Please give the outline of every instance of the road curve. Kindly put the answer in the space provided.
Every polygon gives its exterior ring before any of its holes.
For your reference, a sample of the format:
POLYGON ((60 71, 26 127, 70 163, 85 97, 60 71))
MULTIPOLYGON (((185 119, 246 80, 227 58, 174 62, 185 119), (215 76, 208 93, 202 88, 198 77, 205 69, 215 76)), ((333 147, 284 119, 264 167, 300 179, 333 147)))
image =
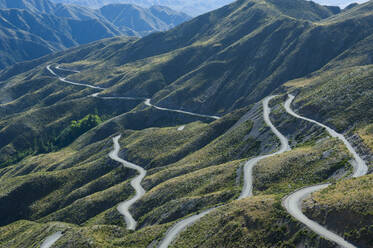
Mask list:
MULTIPOLYGON (((324 184, 309 187, 299 190, 285 198, 282 203, 287 212, 299 221, 303 223, 313 231, 324 238, 334 242, 343 247, 348 248, 353 248, 356 247, 338 235, 328 230, 314 221, 305 216, 302 212, 302 205, 303 201, 307 198, 313 193, 320 190, 327 188, 330 184, 324 184)), ((352 146, 343 135, 338 133, 334 130, 327 126, 314 120, 301 116, 297 114, 291 109, 291 105, 295 97, 295 96, 289 94, 287 101, 285 103, 285 108, 288 113, 293 116, 297 118, 311 122, 325 128, 332 137, 335 137, 343 141, 346 146, 353 156, 354 160, 354 170, 353 177, 359 177, 367 174, 368 169, 364 160, 360 157, 352 146)))
MULTIPOLYGON (((120 203, 117 209, 125 218, 126 223, 128 229, 134 230, 137 223, 129 212, 129 208, 139 199, 145 194, 145 190, 141 186, 141 182, 146 175, 146 171, 142 168, 136 165, 129 162, 125 161, 118 156, 119 151, 120 147, 118 142, 121 136, 113 138, 114 145, 114 149, 109 155, 112 159, 121 163, 126 167, 137 170, 139 173, 139 175, 131 181, 131 186, 135 188, 136 193, 135 197, 127 201, 120 203)), ((220 119, 220 117, 199 114, 185 111, 163 108, 151 104, 151 99, 144 98, 138 97, 103 97, 99 96, 100 92, 96 92, 88 97, 95 97, 106 100, 120 99, 127 100, 143 100, 146 105, 157 109, 163 111, 175 112, 199 117, 216 119, 220 119)), ((46 68, 52 75, 56 77, 61 81, 73 85, 86 87, 99 90, 105 90, 105 88, 95 86, 87 84, 83 84, 70 81, 65 78, 59 76, 51 67, 53 65, 48 65, 46 68)), ((64 69, 57 65, 56 67, 57 69, 71 72, 76 73, 80 73, 80 71, 64 69)), ((181 131, 182 129, 178 130, 181 131)))
POLYGON ((41 248, 50 248, 55 242, 62 237, 62 232, 60 231, 57 232, 47 237, 43 242, 40 247, 41 248))
POLYGON ((135 230, 137 223, 132 216, 129 211, 130 207, 144 195, 145 191, 141 184, 142 181, 146 175, 146 170, 139 166, 124 160, 120 158, 118 154, 120 150, 119 140, 122 135, 119 135, 113 138, 114 150, 109 153, 110 158, 120 163, 125 167, 136 170, 139 174, 138 176, 131 180, 131 186, 135 189, 136 193, 132 199, 120 203, 117 209, 124 217, 127 225, 127 229, 131 230, 135 230))
POLYGON ((275 153, 261 156, 253 158, 246 162, 244 166, 244 184, 239 200, 247 197, 252 196, 253 181, 253 177, 252 173, 255 166, 259 161, 272 156, 278 155, 287 151, 291 150, 288 140, 284 135, 282 135, 272 123, 270 119, 270 114, 271 110, 269 106, 269 102, 277 96, 268 96, 263 101, 263 115, 265 123, 270 127, 272 132, 277 136, 280 141, 281 145, 279 150, 275 153))
MULTIPOLYGON (((55 76, 61 81, 65 83, 73 85, 78 86, 86 87, 99 90, 104 90, 105 88, 100 87, 87 84, 78 83, 70 81, 63 77, 61 77, 51 69, 51 65, 48 65, 46 68, 51 74, 55 76)), ((74 72, 79 72, 77 71, 73 71, 64 69, 62 70, 74 72)), ((57 68, 61 70, 63 69, 57 68)))
POLYGON ((185 125, 183 125, 177 128, 178 131, 183 131, 185 129, 185 125))
POLYGON ((143 101, 144 99, 145 98, 137 97, 107 97, 99 96, 99 93, 95 93, 91 95, 91 97, 95 97, 105 100, 128 100, 132 101, 136 100, 143 101))
POLYGON ((184 229, 193 224, 216 208, 211 208, 197 215, 194 215, 183 220, 177 223, 168 230, 165 237, 164 238, 158 246, 158 248, 167 248, 176 238, 184 229))
POLYGON ((215 116, 207 115, 194 113, 186 111, 180 110, 171 109, 167 108, 159 107, 152 104, 151 103, 151 99, 146 99, 144 103, 144 104, 148 106, 153 107, 159 110, 173 112, 180 113, 193 116, 205 118, 209 118, 217 120, 221 118, 217 116, 215 116))
POLYGON ((307 198, 313 193, 320 190, 327 188, 331 184, 324 184, 322 185, 318 185, 309 187, 299 190, 285 198, 282 203, 286 210, 291 215, 296 219, 304 224, 313 231, 319 235, 327 239, 336 243, 342 247, 347 248, 357 248, 348 242, 338 235, 328 230, 319 224, 305 216, 302 212, 302 205, 303 201, 307 198))
POLYGON ((368 168, 364 160, 360 157, 356 151, 343 135, 338 133, 334 130, 327 126, 314 120, 301 116, 297 114, 291 109, 291 105, 295 97, 294 95, 289 94, 288 97, 287 101, 285 103, 285 108, 288 113, 293 116, 299 119, 305 120, 318 125, 326 129, 329 134, 333 137, 340 139, 345 145, 349 151, 353 156, 355 163, 353 163, 354 169, 353 177, 360 177, 366 175, 368 171, 368 168))
MULTIPOLYGON (((164 108, 151 104, 151 99, 140 97, 105 97, 99 96, 99 93, 95 93, 89 96, 91 97, 95 97, 106 100, 120 99, 125 100, 144 100, 144 104, 148 106, 153 107, 159 110, 164 111, 180 113, 193 116, 218 120, 221 117, 201 114, 186 111, 173 109, 164 108)), ((70 81, 63 77, 60 77, 57 73, 53 71, 51 67, 53 65, 48 65, 46 68, 51 74, 55 76, 61 81, 65 83, 77 86, 81 86, 90 88, 102 91, 106 89, 107 88, 104 88, 87 84, 78 83, 70 81)), ((57 69, 70 72, 76 73, 80 73, 80 71, 74 70, 64 69, 59 66, 61 65, 57 65, 56 68, 57 69)))
MULTIPOLYGON (((262 159, 283 153, 291 149, 288 143, 288 139, 279 132, 275 127, 270 120, 270 113, 269 102, 277 96, 271 96, 263 99, 263 114, 265 122, 271 129, 274 134, 280 139, 281 145, 280 150, 272 154, 256 157, 250 160, 245 164, 244 169, 244 184, 242 192, 238 199, 246 198, 252 195, 252 186, 253 182, 252 175, 252 170, 255 165, 262 159)), ((193 224, 209 213, 218 207, 207 210, 197 215, 192 216, 185 219, 177 223, 168 230, 164 238, 157 247, 160 248, 167 248, 177 237, 184 229, 193 224)))
POLYGON ((62 68, 60 67, 62 66, 58 65, 57 64, 56 69, 64 71, 76 73, 80 73, 80 71, 76 70, 62 68))

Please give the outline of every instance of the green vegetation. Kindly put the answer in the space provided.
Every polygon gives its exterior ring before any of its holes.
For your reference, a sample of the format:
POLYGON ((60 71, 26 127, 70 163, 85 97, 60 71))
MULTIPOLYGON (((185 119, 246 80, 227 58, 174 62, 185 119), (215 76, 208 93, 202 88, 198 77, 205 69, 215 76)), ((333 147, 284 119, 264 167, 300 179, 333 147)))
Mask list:
POLYGON ((360 247, 371 247, 373 240, 373 230, 372 226, 373 216, 373 175, 369 175, 360 178, 347 180, 336 183, 324 190, 316 193, 312 195, 312 200, 308 200, 305 205, 305 210, 309 216, 325 224, 330 228, 344 235, 348 239, 355 243, 360 247))
MULTIPOLYGON (((265 159, 259 162, 254 169, 254 185, 255 193, 276 194, 288 194, 297 189, 309 185, 320 183, 330 178, 334 173, 340 169, 346 170, 351 167, 349 163, 350 157, 343 143, 335 139, 322 140, 313 146, 303 146, 278 156, 265 159)), ((339 177, 344 176, 341 171, 339 177)))
MULTIPOLYGON (((225 247, 229 248, 238 247, 277 247, 288 248, 295 247, 300 240, 311 247, 316 247, 320 242, 312 233, 306 230, 301 230, 298 224, 291 219, 281 207, 280 200, 276 196, 270 195, 265 196, 258 196, 234 202, 215 210, 210 214, 202 218, 197 224, 192 226, 182 233, 175 243, 169 247, 225 247)), ((322 241, 320 243, 328 244, 328 242, 322 241)))
POLYGON ((332 227, 336 219, 349 220, 344 230, 337 230, 355 242, 357 236, 363 242, 370 242, 371 224, 362 225, 366 219, 371 221, 371 193, 370 176, 334 183, 350 174, 349 155, 340 141, 328 137, 324 130, 310 123, 290 117, 281 106, 288 92, 297 94, 294 109, 299 113, 327 124, 346 134, 363 155, 369 159, 372 146, 372 67, 371 63, 372 31, 372 1, 332 17, 332 9, 301 0, 241 0, 218 10, 198 17, 167 32, 153 34, 141 39, 116 38, 100 41, 8 68, 0 73, 0 247, 37 247, 46 236, 59 229, 65 233, 56 245, 60 247, 149 247, 155 244, 175 222, 211 207, 221 206, 185 231, 175 243, 175 247, 318 247, 334 247, 330 243, 320 238, 292 219, 281 207, 281 198, 297 188, 322 182, 333 182, 333 187, 315 195, 315 213, 307 210, 309 214, 332 227), (242 187, 242 167, 247 160, 260 154, 269 154, 278 149, 278 139, 264 123, 259 100, 275 91, 285 93, 271 103, 271 119, 281 132, 289 138, 293 150, 261 161, 254 169, 254 198, 236 201, 242 187), (112 138, 120 133, 121 157, 146 169, 147 174, 142 184, 147 193, 130 210, 139 225, 136 231, 126 231, 124 219, 117 210, 118 204, 134 195, 130 182, 137 172, 125 168, 107 156, 113 148, 112 138), (69 80, 104 87, 99 96, 125 96, 151 98, 154 105, 223 117, 217 120, 196 117, 146 106, 142 100, 133 100, 92 97, 96 90, 60 82, 44 68, 49 64, 78 69, 81 73, 58 72, 69 80), (335 210, 334 218, 329 208, 335 210))
POLYGON ((296 100, 296 105, 302 105, 300 111, 310 116, 315 115, 316 109, 318 115, 341 131, 348 129, 352 125, 359 127, 369 124, 373 117, 373 113, 369 103, 373 102, 372 96, 373 88, 371 82, 373 78, 373 66, 365 66, 363 67, 355 67, 347 69, 342 73, 336 74, 325 73, 320 76, 316 77, 303 88, 300 95, 296 100))
POLYGON ((0 1, 0 16, 3 21, 0 25, 1 35, 0 35, 2 55, 0 58, 0 69, 21 62, 38 58, 71 47, 92 42, 106 38, 117 36, 143 36, 155 31, 164 31, 190 19, 190 17, 182 12, 178 12, 162 6, 158 6, 150 8, 144 8, 140 6, 128 4, 124 5, 108 5, 98 10, 94 10, 90 8, 74 5, 56 4, 52 1, 44 0, 17 0, 17 2, 13 1, 0 1))
POLYGON ((373 151, 373 124, 370 124, 363 128, 362 128, 359 130, 358 131, 359 136, 363 139, 365 144, 373 151))
POLYGON ((77 121, 75 120, 72 121, 69 127, 65 128, 57 138, 55 142, 58 147, 64 147, 70 144, 71 143, 78 137, 89 130, 97 126, 102 122, 101 118, 97 115, 95 115, 89 114, 82 119, 77 121))

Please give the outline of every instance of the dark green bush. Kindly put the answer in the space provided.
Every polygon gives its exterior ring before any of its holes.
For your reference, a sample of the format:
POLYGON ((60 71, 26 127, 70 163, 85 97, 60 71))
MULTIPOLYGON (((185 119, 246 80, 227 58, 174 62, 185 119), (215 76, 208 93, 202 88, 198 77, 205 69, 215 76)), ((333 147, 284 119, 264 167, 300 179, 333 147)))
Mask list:
POLYGON ((64 129, 61 133, 56 139, 56 146, 60 147, 64 147, 70 144, 77 138, 84 133, 100 124, 102 122, 101 118, 97 115, 89 114, 82 119, 78 121, 75 120, 71 122, 70 126, 64 129))

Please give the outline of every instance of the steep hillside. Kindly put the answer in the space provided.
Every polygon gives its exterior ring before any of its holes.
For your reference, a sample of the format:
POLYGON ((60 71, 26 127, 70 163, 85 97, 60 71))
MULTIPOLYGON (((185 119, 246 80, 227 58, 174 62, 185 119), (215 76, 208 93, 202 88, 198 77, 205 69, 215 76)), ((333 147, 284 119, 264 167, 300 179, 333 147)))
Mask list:
POLYGON ((172 240, 170 247, 292 247, 337 248, 336 244, 316 234, 288 213, 282 205, 284 197, 301 188, 322 184, 330 187, 313 195, 305 206, 306 214, 358 247, 370 247, 370 227, 364 229, 364 220, 370 221, 372 210, 369 187, 371 175, 350 179, 356 168, 355 155, 345 141, 330 135, 317 121, 327 125, 346 137, 353 150, 364 159, 370 173, 373 169, 372 95, 372 73, 373 1, 353 7, 338 14, 328 8, 302 0, 241 0, 220 9, 195 18, 168 31, 151 34, 143 38, 117 37, 95 42, 12 66, 0 72, 0 247, 37 247, 50 235, 59 231, 62 235, 55 244, 56 247, 158 247, 176 223, 181 225, 191 218, 198 219, 172 240), (289 93, 296 97, 290 106, 295 112, 312 120, 295 117, 284 105, 289 93), (128 230, 128 213, 137 223, 136 230, 128 230), (241 199, 243 189, 250 185, 253 194, 241 199), (143 169, 146 173, 140 178, 134 167, 143 169), (139 199, 126 206, 130 200, 140 195, 139 199), (112 159, 117 154, 124 161, 112 159))
POLYGON ((44 55, 71 47, 109 37, 112 37, 121 34, 115 28, 106 22, 102 22, 97 19, 82 20, 64 19, 51 15, 30 12, 26 10, 8 9, 0 10, 0 15, 2 18, 2 22, 0 25, 1 35, 0 37, 2 46, 1 49, 4 53, 4 57, 1 58, 0 68, 22 61, 38 58, 44 55), (90 31, 93 27, 94 32, 90 31))
POLYGON ((105 5, 112 4, 133 4, 148 8, 155 5, 159 5, 166 6, 175 10, 184 12, 192 16, 196 16, 218 8, 230 3, 234 0, 210 0, 200 1, 194 0, 190 1, 176 0, 171 1, 167 0, 105 0, 53 0, 54 2, 59 3, 73 4, 78 5, 85 6, 93 8, 99 8, 105 5))
POLYGON ((24 1, 0 1, 0 49, 4 55, 0 58, 0 68, 26 60, 31 60, 45 55, 57 51, 102 39, 121 35, 136 36, 143 36, 156 31, 165 31, 189 19, 187 15, 172 10, 166 7, 162 7, 158 6, 147 9, 132 5, 107 6, 99 10, 94 10, 84 7, 60 4, 54 4, 46 0, 24 1))
MULTIPOLYGON (((181 11, 186 13, 192 16, 196 16, 204 13, 221 7, 230 3, 234 2, 234 0, 219 0, 211 1, 213 0, 203 1, 192 1, 172 0, 174 1, 162 0, 159 1, 151 0, 100 0, 102 1, 97 0, 53 0, 53 2, 59 3, 63 3, 72 4, 91 7, 95 8, 99 8, 103 6, 103 5, 121 3, 135 4, 147 7, 154 5, 161 5, 170 7, 173 9, 181 11)), ((351 4, 358 3, 364 3, 369 0, 356 0, 358 1, 350 0, 314 0, 314 2, 320 5, 324 5, 329 7, 329 9, 337 13, 341 10, 337 6, 341 8, 345 8, 351 4)))
MULTIPOLYGON (((151 35, 130 45, 112 52, 108 50, 105 55, 111 59, 104 64, 113 64, 125 77, 111 75, 111 71, 106 71, 96 76, 92 67, 87 74, 82 70, 84 80, 105 83, 110 78, 115 87, 109 89, 108 93, 154 97, 155 101, 164 106, 174 105, 202 112, 225 113, 258 100, 288 80, 304 76, 321 68, 330 61, 371 34, 371 15, 365 16, 355 21, 343 20, 325 25, 296 19, 288 11, 284 13, 271 2, 267 3, 252 1, 239 1, 229 6, 197 18, 169 32, 151 35), (184 100, 183 95, 188 95, 188 101, 184 100), (305 63, 304 57, 309 58, 305 63)), ((103 63, 95 68, 104 67, 103 63)))
MULTIPOLYGON (((103 95, 150 97, 153 103, 170 108, 176 107, 200 113, 210 113, 223 114, 256 102, 288 80, 304 76, 321 68, 329 62, 339 59, 369 37, 372 33, 372 15, 357 16, 355 22, 341 17, 339 21, 327 22, 322 24, 290 18, 291 11, 281 12, 282 3, 279 7, 272 2, 239 1, 227 7, 197 18, 168 32, 151 35, 142 39, 122 43, 117 39, 73 50, 68 53, 62 53, 47 63, 69 63, 82 71, 77 75, 71 75, 72 81, 93 82, 98 86, 106 88, 103 95), (202 28, 195 28, 204 22, 202 28)), ((22 86, 33 80, 37 81, 42 74, 46 81, 52 75, 45 69, 46 65, 43 59, 30 63, 34 69, 19 77, 27 76, 28 80, 20 80, 16 77, 6 82, 3 95, 3 113, 20 113, 31 108, 42 101, 50 105, 49 85, 36 85, 32 88, 22 86), (30 99, 38 89, 43 100, 30 99), (29 100, 20 105, 15 103, 28 95, 24 95, 29 93, 29 100), (14 96, 13 89, 23 88, 27 91, 14 96)), ((54 97, 52 103, 60 103, 66 97, 71 99, 87 95, 91 91, 83 88, 75 89, 71 85, 67 89, 82 91, 71 96, 62 91, 59 98, 54 97)), ((3 72, 1 78, 5 80, 15 73, 31 67, 23 64, 3 72)), ((61 83, 53 79, 55 87, 62 87, 61 83)), ((297 1, 290 1, 294 8, 298 6, 297 1)), ((307 9, 303 16, 313 16, 307 9)), ((303 4, 303 0, 298 0, 299 4, 303 4)), ((13 125, 12 120, 6 125, 13 125)), ((361 11, 360 7, 355 10, 361 11)))
POLYGON ((312 199, 308 200, 305 204, 307 215, 317 220, 321 223, 325 223, 329 227, 337 232, 342 234, 355 242, 360 247, 372 247, 373 226, 371 224, 373 220, 372 208, 373 200, 372 193, 373 176, 371 175, 360 179, 341 182, 329 188, 314 195, 312 199), (341 216, 349 220, 346 222, 342 222, 341 216), (359 205, 355 203, 359 201, 359 205))
POLYGON ((101 15, 103 16, 122 31, 122 33, 128 33, 130 29, 134 33, 133 35, 137 34, 143 36, 155 31, 165 31, 182 23, 190 19, 186 14, 174 11, 166 7, 158 6, 153 6, 149 9, 140 7, 136 5, 124 4, 111 4, 103 7, 98 10, 101 15))
POLYGON ((47 13, 48 12, 52 12, 54 8, 54 4, 48 0, 1 0, 0 3, 0 8, 4 9, 5 8, 10 8, 23 9, 36 12, 43 12, 47 13))

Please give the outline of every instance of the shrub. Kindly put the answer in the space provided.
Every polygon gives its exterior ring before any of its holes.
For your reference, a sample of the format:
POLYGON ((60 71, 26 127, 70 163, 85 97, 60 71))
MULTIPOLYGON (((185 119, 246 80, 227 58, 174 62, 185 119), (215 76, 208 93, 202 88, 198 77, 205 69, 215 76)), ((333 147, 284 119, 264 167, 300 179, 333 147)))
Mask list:
POLYGON ((56 139, 56 143, 55 141, 56 146, 60 147, 64 147, 70 144, 77 138, 84 133, 100 124, 102 122, 101 118, 97 115, 95 115, 89 114, 82 119, 78 121, 75 120, 71 122, 70 126, 64 129, 61 133, 56 139))

